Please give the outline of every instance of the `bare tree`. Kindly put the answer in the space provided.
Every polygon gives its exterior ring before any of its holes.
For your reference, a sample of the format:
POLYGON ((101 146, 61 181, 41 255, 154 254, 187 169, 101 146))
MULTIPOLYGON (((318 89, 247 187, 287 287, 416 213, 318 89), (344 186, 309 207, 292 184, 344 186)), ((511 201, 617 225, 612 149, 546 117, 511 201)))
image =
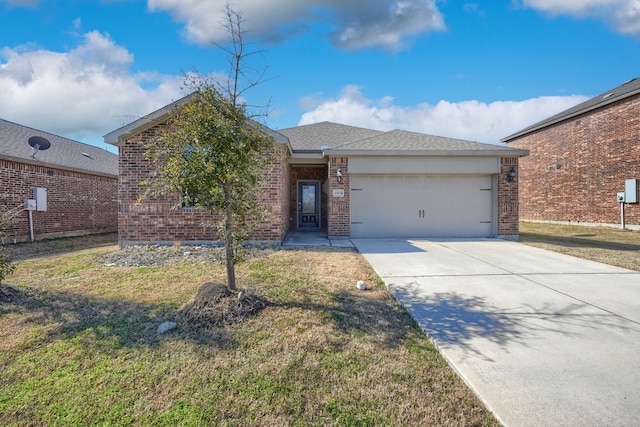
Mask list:
POLYGON ((148 158, 154 162, 158 171, 157 177, 148 183, 151 189, 161 189, 165 192, 177 191, 181 194, 183 201, 211 213, 214 218, 220 218, 219 228, 225 240, 227 264, 227 286, 231 289, 236 289, 235 270, 235 250, 236 238, 245 234, 247 225, 259 216, 258 192, 260 188, 269 151, 274 143, 272 139, 247 111, 247 106, 242 100, 242 94, 262 81, 264 73, 254 73, 243 67, 246 58, 259 52, 246 52, 242 16, 227 5, 225 9, 227 21, 225 25, 230 37, 228 47, 220 46, 229 56, 230 71, 228 81, 221 83, 196 73, 187 74, 185 84, 191 94, 187 102, 179 106, 172 112, 167 130, 161 132, 159 138, 148 146, 148 158))

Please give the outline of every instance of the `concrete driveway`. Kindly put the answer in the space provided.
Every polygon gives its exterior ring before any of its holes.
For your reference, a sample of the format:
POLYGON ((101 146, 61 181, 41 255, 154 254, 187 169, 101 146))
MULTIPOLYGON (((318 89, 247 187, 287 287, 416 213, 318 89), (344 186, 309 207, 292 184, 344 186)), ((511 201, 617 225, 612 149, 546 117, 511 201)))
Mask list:
POLYGON ((530 247, 519 243, 495 239, 465 240, 427 240, 353 239, 354 244, 388 285, 390 289, 437 346, 445 357, 502 423, 508 426, 640 426, 640 273, 530 247))

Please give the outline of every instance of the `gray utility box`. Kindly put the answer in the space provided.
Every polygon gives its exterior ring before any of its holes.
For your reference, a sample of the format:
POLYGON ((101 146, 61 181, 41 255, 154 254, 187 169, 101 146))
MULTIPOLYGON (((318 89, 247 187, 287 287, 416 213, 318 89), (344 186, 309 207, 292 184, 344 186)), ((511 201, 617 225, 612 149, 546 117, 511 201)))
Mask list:
POLYGON ((638 179, 625 179, 625 202, 628 203, 638 203, 638 179))
POLYGON ((36 210, 39 211, 46 211, 47 209, 47 190, 46 188, 42 188, 36 187, 37 188, 33 188, 34 195, 33 199, 34 198, 36 202, 36 210))

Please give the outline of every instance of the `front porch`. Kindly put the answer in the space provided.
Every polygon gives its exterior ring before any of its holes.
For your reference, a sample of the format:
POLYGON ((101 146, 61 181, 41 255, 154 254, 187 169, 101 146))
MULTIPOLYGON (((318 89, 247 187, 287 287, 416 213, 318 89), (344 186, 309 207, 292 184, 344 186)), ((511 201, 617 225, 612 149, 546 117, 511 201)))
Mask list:
POLYGON ((322 231, 290 231, 282 243, 282 247, 311 246, 332 247, 347 248, 351 248, 355 249, 355 247, 349 238, 343 237, 334 238, 334 237, 329 238, 326 232, 322 231))

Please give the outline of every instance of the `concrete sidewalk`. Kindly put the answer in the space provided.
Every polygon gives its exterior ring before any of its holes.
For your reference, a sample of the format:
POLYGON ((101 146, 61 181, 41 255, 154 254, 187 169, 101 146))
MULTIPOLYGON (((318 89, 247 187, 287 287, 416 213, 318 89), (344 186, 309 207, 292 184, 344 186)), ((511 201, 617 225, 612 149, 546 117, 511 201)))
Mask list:
POLYGON ((327 246, 343 248, 354 248, 354 246, 348 238, 329 238, 326 232, 308 231, 295 231, 289 233, 282 243, 282 247, 295 247, 314 246, 318 247, 327 246))
POLYGON ((640 273, 580 259, 498 239, 462 240, 397 240, 353 239, 354 244, 388 285, 390 289, 434 342, 445 357, 502 423, 508 426, 619 426, 640 425, 640 273))

